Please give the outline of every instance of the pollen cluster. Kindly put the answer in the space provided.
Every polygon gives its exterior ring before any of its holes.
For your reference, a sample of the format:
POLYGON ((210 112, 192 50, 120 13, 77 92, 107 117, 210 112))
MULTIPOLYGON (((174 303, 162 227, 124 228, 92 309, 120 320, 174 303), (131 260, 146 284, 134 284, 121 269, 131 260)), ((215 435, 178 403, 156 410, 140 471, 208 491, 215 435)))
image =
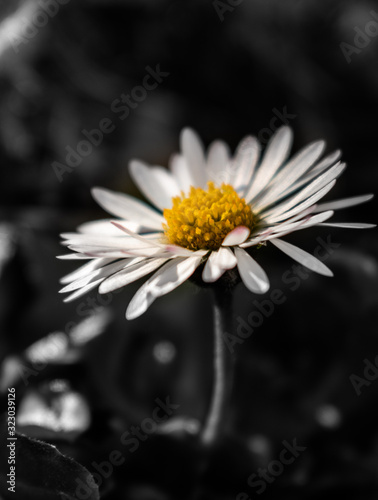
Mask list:
POLYGON ((228 233, 238 226, 245 226, 252 230, 255 225, 255 217, 249 205, 236 192, 232 186, 224 184, 219 188, 214 187, 214 183, 209 182, 207 190, 191 187, 189 196, 185 197, 184 193, 180 196, 172 198, 173 205, 171 209, 165 209, 163 214, 168 224, 163 224, 164 232, 170 243, 194 250, 204 249, 213 250, 219 249, 224 239, 228 233))

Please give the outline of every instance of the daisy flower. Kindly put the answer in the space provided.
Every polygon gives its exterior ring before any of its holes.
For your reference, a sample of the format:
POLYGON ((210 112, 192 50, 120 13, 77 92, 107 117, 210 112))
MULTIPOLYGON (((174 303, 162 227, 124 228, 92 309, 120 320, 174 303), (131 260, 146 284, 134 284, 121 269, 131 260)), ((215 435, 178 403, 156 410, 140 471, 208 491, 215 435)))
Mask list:
POLYGON ((225 142, 214 141, 206 153, 198 136, 190 129, 183 130, 181 137, 181 153, 173 156, 168 169, 158 166, 150 167, 138 160, 130 161, 130 174, 140 190, 153 206, 127 195, 100 188, 94 188, 91 193, 100 206, 117 218, 90 222, 79 226, 76 233, 63 234, 63 244, 76 253, 60 256, 69 259, 90 259, 87 263, 61 280, 66 285, 60 292, 72 292, 65 301, 71 301, 97 286, 102 294, 114 291, 154 272, 133 297, 126 311, 126 319, 133 319, 144 313, 155 299, 172 291, 190 277, 203 262, 202 280, 208 283, 215 282, 227 271, 236 267, 245 286, 253 293, 263 294, 270 288, 267 274, 246 249, 270 243, 299 263, 313 271, 326 276, 332 276, 331 270, 311 254, 282 239, 285 235, 314 226, 324 226, 348 228, 367 228, 375 225, 356 223, 328 223, 335 210, 360 204, 373 198, 372 194, 317 204, 332 188, 347 165, 340 161, 340 151, 336 151, 321 159, 325 146, 325 141, 314 141, 288 160, 293 136, 290 127, 282 127, 273 136, 260 160, 260 144, 255 137, 250 136, 241 141, 233 158, 225 142))

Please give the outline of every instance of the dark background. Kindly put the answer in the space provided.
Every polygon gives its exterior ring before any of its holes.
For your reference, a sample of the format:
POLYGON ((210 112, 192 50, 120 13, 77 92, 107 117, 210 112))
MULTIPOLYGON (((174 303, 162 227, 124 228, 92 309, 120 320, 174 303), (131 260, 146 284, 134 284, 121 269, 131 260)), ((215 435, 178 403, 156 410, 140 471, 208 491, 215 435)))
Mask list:
MULTIPOLYGON (((41 6, 35 1, 1 0, 0 9, 0 332, 1 392, 16 386, 20 432, 53 444, 93 472, 92 461, 102 462, 118 447, 123 432, 152 414, 156 398, 169 398, 181 406, 168 425, 151 436, 133 453, 126 452, 126 462, 101 483, 101 499, 172 499, 176 498, 233 499, 242 491, 255 499, 259 494, 246 483, 249 476, 278 457, 284 440, 296 440, 307 449, 273 481, 261 497, 279 499, 323 499, 341 495, 358 500, 375 498, 378 491, 377 370, 357 394, 350 377, 364 377, 365 358, 374 364, 378 351, 377 323, 377 232, 312 229, 288 239, 313 252, 319 235, 341 245, 326 262, 336 272, 333 279, 310 275, 294 292, 281 278, 293 263, 282 254, 267 247, 258 257, 271 278, 273 287, 282 289, 286 299, 251 337, 235 348, 236 372, 231 409, 222 441, 202 472, 203 457, 196 443, 196 431, 206 415, 212 384, 212 326, 210 293, 189 282, 158 302, 140 319, 126 323, 124 309, 140 282, 109 298, 109 305, 103 305, 95 292, 73 304, 63 304, 58 279, 77 265, 54 257, 63 253, 58 236, 85 221, 107 217, 90 197, 90 187, 98 185, 140 196, 126 171, 129 160, 135 157, 164 166, 178 147, 179 132, 185 125, 197 129, 205 144, 222 137, 234 149, 241 138, 254 133, 266 144, 274 116, 286 109, 295 134, 294 150, 315 139, 326 138, 329 152, 340 147, 348 167, 329 197, 338 198, 374 192, 377 185, 378 37, 358 38, 361 47, 347 60, 339 44, 356 44, 356 28, 364 31, 378 7, 375 2, 343 0, 245 0, 236 6, 208 1, 120 0, 70 0, 31 38, 25 38, 25 28, 41 6), (51 164, 65 162, 67 145, 75 148, 84 138, 82 130, 93 130, 106 117, 112 119, 116 129, 76 167, 58 179, 51 164), (121 121, 111 110, 111 102, 141 83, 148 67, 158 66, 170 75, 121 121), (47 342, 37 351, 41 357, 53 352, 46 366, 36 366, 26 348, 53 332, 61 332, 62 348, 49 351, 47 342)), ((336 214, 340 221, 376 222, 376 201, 336 214)), ((253 296, 241 285, 235 291, 234 327, 255 308, 253 296)), ((43 489, 46 470, 43 460, 35 458, 43 489)), ((19 468, 18 482, 30 481, 19 468)))

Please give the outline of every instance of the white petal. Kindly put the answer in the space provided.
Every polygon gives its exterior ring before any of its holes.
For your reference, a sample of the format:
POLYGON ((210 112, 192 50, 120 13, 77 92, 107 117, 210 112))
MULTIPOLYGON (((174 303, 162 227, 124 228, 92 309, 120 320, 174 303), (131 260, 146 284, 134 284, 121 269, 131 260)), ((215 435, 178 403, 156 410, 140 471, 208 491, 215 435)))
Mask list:
POLYGON ((66 240, 61 242, 62 245, 68 245, 67 241, 74 239, 77 237, 79 238, 83 238, 84 235, 79 233, 71 232, 73 233, 66 232, 68 233, 62 233, 61 232, 60 237, 66 240))
POLYGON ((309 269, 322 275, 329 276, 333 276, 333 272, 318 259, 309 253, 285 241, 278 239, 274 239, 270 241, 278 248, 283 252, 293 259, 309 269))
POLYGON ((222 141, 218 140, 212 143, 209 147, 206 168, 207 175, 209 180, 213 181, 216 185, 220 185, 223 183, 230 183, 230 153, 227 144, 222 141))
POLYGON ((187 128, 182 131, 180 139, 182 153, 187 161, 193 178, 195 182, 195 187, 206 188, 207 177, 205 167, 205 159, 204 148, 197 134, 192 130, 187 128))
POLYGON ((340 158, 341 154, 341 150, 336 150, 314 166, 309 172, 305 174, 295 183, 286 190, 281 196, 286 196, 292 192, 298 189, 320 175, 326 170, 334 164, 340 158))
POLYGON ((132 231, 118 221, 111 221, 112 226, 113 225, 121 231, 127 234, 126 241, 127 242, 129 241, 140 242, 143 244, 135 243, 135 245, 144 246, 163 247, 164 245, 160 243, 160 239, 163 237, 163 233, 155 233, 152 238, 147 236, 141 235, 132 231))
POLYGON ((101 188, 92 188, 92 195, 99 205, 111 214, 126 220, 132 220, 140 224, 145 227, 161 230, 165 220, 161 215, 144 203, 132 197, 122 193, 113 192, 109 190, 101 188))
POLYGON ((171 159, 170 164, 170 168, 174 176, 179 187, 184 193, 188 193, 191 186, 195 186, 195 181, 193 177, 187 162, 182 155, 176 154, 171 159))
POLYGON ((98 284, 102 282, 103 278, 101 278, 77 290, 63 300, 63 302, 68 303, 84 295, 91 290, 95 288, 98 284))
POLYGON ((166 208, 171 208, 172 204, 172 197, 180 195, 180 190, 175 180, 170 173, 170 172, 162 167, 149 167, 138 160, 132 160, 129 165, 130 174, 142 193, 157 207, 162 210, 166 208))
POLYGON ((97 247, 112 249, 119 249, 126 250, 136 248, 149 247, 153 246, 156 247, 161 245, 158 242, 158 237, 156 240, 145 237, 140 237, 135 233, 130 233, 130 236, 126 236, 120 232, 118 233, 122 236, 116 237, 102 237, 95 235, 71 234, 69 239, 68 239, 61 243, 68 246, 89 246, 94 248, 97 247))
POLYGON ((91 257, 100 258, 113 258, 113 260, 117 258, 125 258, 128 254, 126 251, 114 249, 110 249, 109 247, 102 247, 96 246, 96 247, 89 245, 81 245, 77 244, 79 245, 74 245, 67 247, 71 250, 91 257))
POLYGON ((194 252, 195 254, 204 256, 209 252, 205 250, 199 250, 195 251, 182 247, 175 245, 171 245, 169 244, 164 247, 164 250, 170 254, 177 256, 188 257, 193 256, 194 252))
POLYGON ((272 216, 263 221, 267 223, 272 223, 287 219, 295 215, 301 211, 306 209, 317 202, 317 201, 323 197, 332 189, 336 182, 336 180, 333 180, 327 185, 311 196, 306 200, 290 210, 286 212, 281 213, 281 210, 276 213, 272 214, 272 216))
POLYGON ((75 245, 67 247, 76 252, 77 252, 94 257, 101 258, 99 257, 110 258, 124 258, 132 256, 143 256, 148 257, 157 256, 162 253, 162 249, 159 247, 144 247, 136 248, 120 249, 105 247, 86 245, 75 245))
POLYGON ((317 206, 316 209, 317 212, 325 210, 336 210, 354 206, 370 201, 374 196, 374 194, 370 194, 366 195, 359 196, 346 198, 329 202, 326 202, 317 206))
POLYGON ((291 223, 297 221, 306 217, 314 212, 314 207, 317 205, 314 205, 300 212, 294 216, 287 219, 283 222, 279 222, 278 224, 273 224, 265 223, 264 225, 264 221, 259 222, 262 224, 261 228, 256 232, 255 230, 252 236, 254 237, 258 236, 267 232, 267 230, 272 230, 273 231, 280 227, 282 224, 286 224, 291 223))
MULTIPOLYGON (((105 219, 101 220, 93 221, 84 223, 77 227, 77 232, 85 234, 91 234, 107 236, 119 236, 119 231, 110 223, 111 219, 105 219)), ((131 231, 138 232, 142 229, 142 226, 136 222, 133 222, 124 220, 120 220, 120 222, 131 230, 131 231)))
POLYGON ((67 254, 56 256, 56 258, 63 260, 89 260, 93 259, 93 257, 76 253, 70 253, 68 254, 67 254))
POLYGON ((248 192, 245 196, 247 202, 249 202, 261 192, 268 184, 289 155, 293 138, 292 130, 288 127, 281 127, 273 136, 269 142, 265 151, 262 162, 257 171, 256 175, 248 192))
POLYGON ((312 175, 312 173, 318 174, 323 172, 323 171, 331 166, 339 160, 341 156, 342 152, 340 149, 338 149, 329 154, 325 157, 319 162, 315 164, 308 174, 305 174, 305 177, 312 175))
MULTIPOLYGON (((149 245, 154 248, 158 247, 163 251, 169 252, 170 254, 186 256, 191 256, 194 252, 179 246, 161 242, 164 235, 159 233, 159 237, 151 238, 150 235, 141 235, 132 232, 117 221, 111 221, 115 226, 126 233, 137 241, 140 241, 143 245, 141 246, 149 245)), ((202 250, 195 252, 199 255, 205 255, 208 251, 202 250)))
POLYGON ((230 249, 221 247, 218 251, 212 252, 208 258, 202 274, 203 281, 208 282, 214 282, 222 276, 225 271, 229 269, 233 269, 237 264, 237 260, 235 256, 230 249))
POLYGON ((230 166, 231 174, 231 183, 236 191, 240 192, 243 197, 249 186, 257 164, 260 154, 261 147, 259 142, 254 136, 248 136, 239 144, 233 161, 230 166))
POLYGON ((108 259, 104 258, 102 259, 93 259, 88 262, 74 271, 68 274, 60 279, 60 283, 65 284, 74 281, 83 277, 97 269, 102 267, 112 262, 114 259, 108 259))
POLYGON ((165 263, 168 259, 160 258, 158 259, 144 260, 116 273, 105 280, 101 284, 99 288, 99 293, 102 294, 108 293, 131 283, 152 272, 158 268, 165 263))
MULTIPOLYGON (((182 254, 163 249, 156 249, 150 248, 152 249, 148 249, 132 250, 127 252, 129 256, 130 255, 141 256, 153 258, 162 258, 169 259, 173 257, 178 257, 184 255, 186 256, 186 254, 182 254)), ((193 255, 193 251, 191 255, 193 255)))
POLYGON ((286 200, 282 203, 275 206, 266 212, 260 206, 254 207, 256 213, 262 211, 267 220, 272 215, 282 213, 288 210, 313 195, 340 175, 345 170, 346 164, 344 163, 339 163, 332 167, 327 172, 323 173, 295 195, 286 200))
POLYGON ((296 220, 295 222, 291 222, 285 221, 279 224, 267 228, 242 244, 239 247, 246 248, 260 244, 267 241, 307 228, 317 225, 322 225, 319 223, 331 217, 335 213, 332 211, 328 211, 311 217, 304 217, 300 220, 296 220))
MULTIPOLYGON (((307 216, 300 220, 294 222, 290 222, 286 221, 271 228, 271 234, 262 235, 260 241, 265 241, 269 240, 273 238, 280 237, 284 235, 316 225, 330 218, 335 213, 332 211, 328 211, 312 216, 307 216)), ((245 244, 241 245, 243 248, 249 246, 247 241, 245 244)))
POLYGON ((242 248, 247 248, 258 245, 262 243, 266 240, 268 236, 272 234, 270 230, 269 230, 261 236, 258 236, 249 240, 239 246, 242 248))
POLYGON ((225 270, 221 268, 216 264, 215 260, 216 252, 212 252, 207 260, 203 270, 202 277, 203 281, 207 283, 211 283, 216 281, 224 274, 225 270))
POLYGON ((168 293, 176 288, 189 278, 200 264, 202 257, 195 255, 188 258, 177 258, 167 263, 161 268, 140 288, 131 301, 126 312, 126 317, 128 320, 135 319, 146 311, 150 305, 154 302, 156 298, 168 293))
POLYGON ((273 179, 271 184, 268 188, 266 193, 258 200, 259 205, 267 205, 275 202, 284 191, 297 181, 314 163, 321 155, 325 147, 325 141, 316 141, 307 146, 294 156, 280 171, 273 179))
POLYGON ((328 210, 330 211, 323 212, 319 214, 306 217, 305 222, 297 229, 295 230, 299 230, 314 226, 323 222, 328 219, 334 215, 334 211, 328 210))
MULTIPOLYGON (((331 217, 335 213, 332 211, 327 211, 312 217, 306 217, 305 219, 292 223, 286 224, 286 222, 281 225, 277 226, 280 230, 275 229, 274 233, 262 237, 260 241, 267 241, 276 238, 301 230, 317 225, 320 225, 321 222, 331 217)), ((244 247, 246 245, 241 245, 244 247)))
POLYGON ((297 194, 291 200, 297 203, 310 196, 322 188, 327 185, 333 180, 338 178, 344 171, 346 167, 346 163, 341 163, 339 162, 320 175, 297 194))
POLYGON ((237 260, 237 264, 240 275, 243 282, 248 289, 254 293, 263 294, 268 290, 270 285, 269 280, 265 272, 262 268, 246 251, 241 248, 235 247, 235 253, 237 260))
MULTIPOLYGON (((289 218, 290 219, 286 219, 284 223, 294 222, 307 216, 314 213, 316 205, 313 205, 309 207, 302 211, 301 211, 294 216, 289 218)), ((282 224, 282 222, 278 223, 281 224, 282 224)))
POLYGON ((341 223, 324 223, 318 224, 322 226, 333 227, 341 228, 356 229, 366 229, 375 228, 377 224, 361 223, 356 223, 352 222, 350 223, 345 222, 341 223))
POLYGON ((229 233, 227 235, 224 239, 222 243, 222 246, 232 246, 239 245, 245 241, 249 237, 250 233, 250 229, 245 226, 238 226, 229 233))
POLYGON ((159 297, 171 292, 190 277, 199 265, 202 259, 202 256, 194 255, 191 257, 185 258, 180 262, 181 258, 174 259, 170 266, 170 263, 166 264, 164 271, 159 275, 155 274, 151 279, 148 287, 155 297, 159 297))
POLYGON ((274 226, 267 228, 263 231, 254 236, 249 240, 240 245, 243 248, 247 248, 264 242, 274 238, 280 237, 293 232, 316 225, 332 216, 334 212, 330 211, 311 217, 304 216, 301 220, 292 221, 290 218, 290 222, 286 221, 274 226))
POLYGON ((59 293, 66 293, 83 287, 95 281, 98 283, 99 278, 103 280, 109 276, 142 260, 142 258, 134 258, 130 259, 123 259, 119 261, 109 264, 99 269, 93 271, 87 275, 79 278, 69 284, 59 291, 59 293))
POLYGON ((237 265, 237 260, 233 252, 228 248, 222 248, 222 247, 218 250, 217 254, 216 261, 218 265, 222 268, 227 270, 232 269, 237 265))

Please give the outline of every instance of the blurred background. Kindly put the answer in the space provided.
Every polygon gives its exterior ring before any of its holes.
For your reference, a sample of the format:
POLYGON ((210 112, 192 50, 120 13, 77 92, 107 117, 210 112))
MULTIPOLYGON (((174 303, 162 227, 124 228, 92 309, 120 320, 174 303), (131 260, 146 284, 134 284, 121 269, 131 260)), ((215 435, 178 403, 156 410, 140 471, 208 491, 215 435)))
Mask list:
MULTIPOLYGON (((319 245, 318 236, 339 245, 326 262, 336 272, 333 279, 309 275, 295 289, 282 279, 294 262, 267 247, 258 259, 287 300, 241 345, 235 345, 236 372, 232 402, 224 436, 205 467, 195 436, 207 412, 212 384, 212 325, 210 292, 189 282, 158 302, 140 319, 127 323, 123 313, 140 282, 106 298, 94 292, 72 304, 63 304, 58 280, 78 265, 55 257, 65 252, 58 242, 60 232, 72 232, 81 222, 107 217, 89 195, 95 184, 141 197, 127 173, 128 161, 136 157, 153 164, 167 165, 170 155, 177 150, 180 130, 185 126, 195 127, 205 144, 222 137, 233 149, 246 134, 257 135, 265 146, 276 127, 288 123, 295 131, 294 151, 315 139, 326 138, 329 152, 340 147, 348 167, 329 197, 333 199, 375 192, 378 185, 377 152, 378 74, 378 8, 376 2, 344 0, 186 0, 0 0, 0 391, 4 402, 8 387, 17 387, 18 431, 53 445, 93 473, 113 450, 121 450, 126 461, 98 479, 102 499, 254 499, 260 492, 247 478, 277 460, 286 441, 306 448, 294 462, 275 475, 270 472, 262 496, 267 499, 323 499, 341 495, 358 500, 375 499, 378 491, 378 370, 374 369, 378 349, 377 316, 378 292, 377 231, 311 230, 288 239, 312 252, 319 245), (121 436, 153 413, 157 399, 168 399, 179 406, 166 424, 141 440, 135 452, 121 443, 121 436)), ((35 475, 28 475, 29 464, 20 451, 17 481, 26 488, 19 498, 56 498, 56 485, 46 486, 45 449, 34 453, 35 475), (29 483, 41 489, 33 493, 29 483)), ((339 221, 376 222, 377 201, 336 214, 339 221)), ((255 308, 254 297, 241 285, 235 289, 234 327, 255 308)), ((8 499, 3 477, 0 481, 0 498, 8 499)))

